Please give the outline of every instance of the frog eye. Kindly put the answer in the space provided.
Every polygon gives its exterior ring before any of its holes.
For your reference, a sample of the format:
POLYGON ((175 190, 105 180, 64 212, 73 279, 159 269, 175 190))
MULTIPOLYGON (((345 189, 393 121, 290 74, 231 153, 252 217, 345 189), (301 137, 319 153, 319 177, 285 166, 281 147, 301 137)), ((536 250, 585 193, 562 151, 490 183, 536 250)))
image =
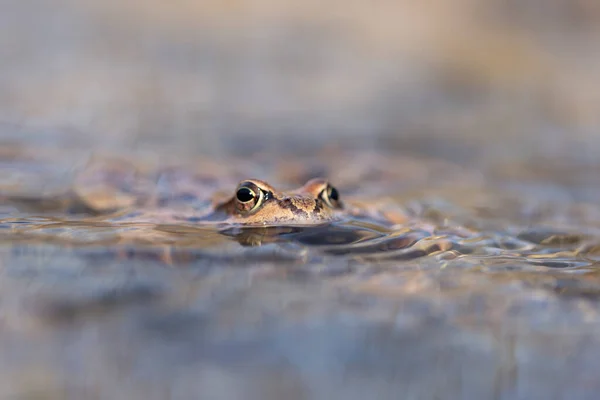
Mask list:
POLYGON ((340 208, 341 206, 338 190, 334 187, 328 184, 325 189, 322 190, 319 196, 329 207, 334 208, 340 208))
POLYGON ((236 206, 237 210, 241 213, 250 213, 258 209, 262 205, 264 198, 264 193, 257 185, 250 181, 246 181, 241 183, 237 188, 235 197, 236 199, 236 206))
POLYGON ((243 203, 246 203, 252 201, 256 196, 256 194, 250 188, 246 187, 243 187, 239 188, 236 194, 236 196, 237 200, 243 203))

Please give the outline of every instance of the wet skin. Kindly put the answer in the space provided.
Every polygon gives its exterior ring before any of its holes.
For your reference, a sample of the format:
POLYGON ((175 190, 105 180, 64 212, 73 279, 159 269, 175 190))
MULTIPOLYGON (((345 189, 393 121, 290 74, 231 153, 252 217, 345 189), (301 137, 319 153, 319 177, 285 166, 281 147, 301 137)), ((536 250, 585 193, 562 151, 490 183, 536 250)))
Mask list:
POLYGON ((291 224, 305 225, 318 224, 333 220, 342 212, 344 208, 337 190, 324 179, 318 178, 309 181, 298 189, 286 192, 280 192, 267 183, 262 181, 253 179, 242 181, 238 186, 233 196, 227 200, 215 206, 214 212, 218 214, 223 212, 226 216, 222 222, 249 225, 268 225, 291 224))

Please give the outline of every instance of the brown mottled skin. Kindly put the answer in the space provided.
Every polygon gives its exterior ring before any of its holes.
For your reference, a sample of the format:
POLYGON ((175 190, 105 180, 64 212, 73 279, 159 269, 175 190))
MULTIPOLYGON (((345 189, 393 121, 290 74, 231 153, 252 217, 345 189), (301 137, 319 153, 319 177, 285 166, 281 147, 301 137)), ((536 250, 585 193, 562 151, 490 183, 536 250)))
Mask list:
POLYGON ((263 181, 252 179, 241 182, 233 196, 224 202, 216 205, 215 212, 221 212, 228 215, 223 222, 237 223, 255 225, 265 225, 286 223, 291 224, 317 224, 333 220, 343 208, 343 204, 339 201, 337 191, 331 187, 325 179, 317 178, 309 181, 299 189, 287 192, 278 191, 267 183, 263 181), (251 200, 245 202, 241 201, 238 195, 240 188, 246 193, 252 193, 251 200))

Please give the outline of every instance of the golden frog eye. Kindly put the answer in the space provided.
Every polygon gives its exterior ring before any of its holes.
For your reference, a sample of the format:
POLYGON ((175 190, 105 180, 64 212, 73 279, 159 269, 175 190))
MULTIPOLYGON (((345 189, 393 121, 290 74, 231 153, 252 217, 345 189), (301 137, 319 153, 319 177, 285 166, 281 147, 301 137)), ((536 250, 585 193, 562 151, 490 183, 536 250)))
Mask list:
POLYGON ((334 208, 340 208, 341 206, 338 190, 332 186, 328 184, 325 189, 322 190, 319 196, 329 207, 334 208))
POLYGON ((264 193, 255 183, 248 181, 241 183, 238 187, 236 191, 236 207, 239 212, 244 214, 253 212, 257 210, 262 204, 264 200, 264 193))

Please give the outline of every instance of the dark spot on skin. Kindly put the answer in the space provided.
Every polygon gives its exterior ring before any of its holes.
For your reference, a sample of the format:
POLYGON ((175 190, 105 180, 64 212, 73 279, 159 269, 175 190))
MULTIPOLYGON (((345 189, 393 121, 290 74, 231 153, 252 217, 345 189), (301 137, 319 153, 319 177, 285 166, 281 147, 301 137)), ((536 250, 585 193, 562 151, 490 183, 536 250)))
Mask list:
POLYGON ((280 201, 281 206, 285 208, 291 210, 294 215, 303 216, 304 218, 308 218, 309 214, 305 211, 297 207, 294 203, 292 198, 287 198, 280 201))
POLYGON ((312 212, 313 216, 319 216, 319 215, 323 208, 322 202, 317 200, 316 202, 315 200, 315 206, 312 212))

